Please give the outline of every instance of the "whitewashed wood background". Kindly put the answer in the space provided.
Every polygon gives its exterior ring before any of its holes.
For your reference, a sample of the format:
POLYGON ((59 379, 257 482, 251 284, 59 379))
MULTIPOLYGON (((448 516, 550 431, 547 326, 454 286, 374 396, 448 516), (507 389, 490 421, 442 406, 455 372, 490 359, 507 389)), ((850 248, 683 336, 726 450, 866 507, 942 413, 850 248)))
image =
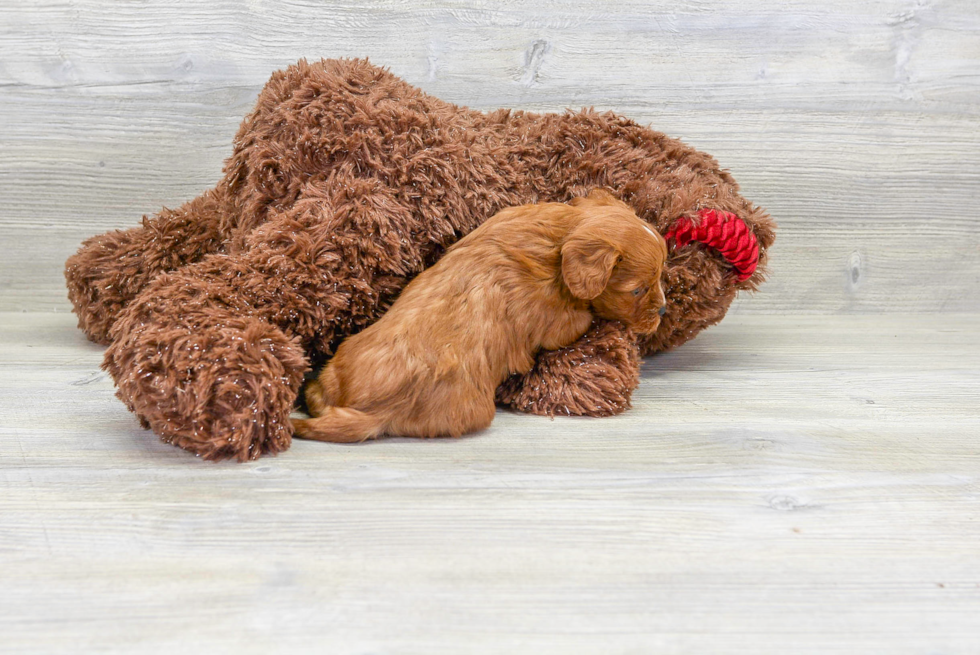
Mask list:
POLYGON ((588 106, 616 110, 712 153, 740 179, 746 196, 769 208, 780 224, 771 280, 762 293, 736 304, 737 312, 976 312, 980 307, 980 93, 980 9, 976 0, 804 0, 703 2, 699 0, 518 2, 384 1, 340 4, 308 1, 132 2, 8 0, 0 4, 0 229, 0 310, 67 310, 60 265, 85 236, 136 224, 141 215, 188 200, 217 181, 234 132, 270 72, 303 57, 366 56, 438 97, 484 110, 503 106, 549 111, 588 106))
POLYGON ((340 4, 299 1, 0 0, 0 653, 531 653, 792 654, 859 653, 974 655, 980 651, 980 197, 980 2, 976 0, 700 0, 517 2, 393 0, 340 4), (201 462, 140 429, 98 367, 103 352, 75 329, 63 288, 62 265, 82 239, 192 198, 217 180, 233 134, 270 72, 303 57, 367 56, 436 96, 484 110, 504 106, 549 111, 586 106, 614 109, 712 153, 780 223, 771 280, 757 296, 740 299, 728 319, 677 351, 646 360, 632 411, 610 419, 547 419, 500 412, 489 431, 461 440, 388 440, 350 447, 301 441, 280 456, 246 464, 201 462))

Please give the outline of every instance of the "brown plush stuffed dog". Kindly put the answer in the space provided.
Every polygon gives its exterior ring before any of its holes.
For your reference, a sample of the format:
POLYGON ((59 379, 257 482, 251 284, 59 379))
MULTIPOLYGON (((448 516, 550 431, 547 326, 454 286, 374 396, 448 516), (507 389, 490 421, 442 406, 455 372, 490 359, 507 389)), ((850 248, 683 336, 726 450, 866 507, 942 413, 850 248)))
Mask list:
POLYGON ((497 389, 498 401, 519 410, 543 414, 609 415, 625 410, 639 378, 639 356, 679 345, 722 318, 739 290, 754 290, 762 281, 775 227, 765 212, 739 195, 737 183, 710 156, 621 116, 588 110, 547 115, 504 109, 485 114, 436 99, 364 59, 300 62, 272 76, 234 139, 234 148, 216 187, 178 208, 144 219, 142 226, 93 237, 66 264, 66 279, 80 327, 95 341, 110 344, 104 363, 127 406, 163 439, 208 459, 230 457, 245 460, 288 448, 293 433, 289 418, 306 371, 327 358, 343 339, 378 321, 404 286, 439 259, 446 249, 503 208, 542 202, 566 202, 595 188, 608 188, 668 241, 669 253, 662 277, 668 309, 655 333, 638 336, 617 322, 596 321, 581 339, 558 351, 541 351, 531 372, 511 377, 497 389))
POLYGON ((441 260, 414 279, 380 320, 343 342, 320 376, 306 387, 306 401, 314 420, 292 420, 297 437, 352 443, 385 434, 420 437, 455 436, 489 427, 495 413, 494 390, 510 375, 528 373, 539 349, 557 350, 583 336, 595 316, 623 323, 641 333, 654 332, 666 305, 660 281, 667 245, 624 204, 598 190, 567 205, 555 203, 510 208, 495 215, 448 250, 441 260))

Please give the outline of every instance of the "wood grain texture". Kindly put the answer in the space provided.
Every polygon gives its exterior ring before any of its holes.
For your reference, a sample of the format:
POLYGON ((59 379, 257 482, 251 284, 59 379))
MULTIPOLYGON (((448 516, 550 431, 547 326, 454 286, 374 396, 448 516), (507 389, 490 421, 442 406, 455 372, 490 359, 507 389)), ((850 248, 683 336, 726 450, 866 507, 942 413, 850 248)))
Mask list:
POLYGON ((374 3, 248 0, 201 3, 25 0, 0 6, 0 311, 0 375, 0 652, 457 653, 975 653, 980 642, 980 318, 980 9, 973 0, 548 2, 512 3, 384 0, 374 3), (633 411, 612 419, 547 419, 500 412, 491 429, 467 439, 426 442, 391 440, 351 447, 300 442, 282 456, 242 465, 202 463, 139 429, 98 367, 102 349, 84 341, 67 309, 60 267, 85 236, 137 224, 140 215, 179 204, 215 184, 234 132, 270 72, 303 57, 368 56, 436 96, 484 110, 504 106, 549 112, 589 105, 618 111, 712 153, 780 223, 771 280, 759 295, 736 302, 728 319, 683 348, 647 361, 633 411))
POLYGON ((503 106, 549 111, 588 106, 616 110, 712 153, 741 181, 746 196, 769 208, 782 227, 772 254, 773 276, 763 292, 734 306, 739 313, 976 312, 980 307, 980 228, 974 215, 980 196, 980 10, 972 0, 791 1, 769 2, 587 2, 583 0, 537 3, 383 2, 364 4, 250 1, 195 4, 166 0, 151 3, 29 0, 0 6, 0 226, 0 310, 67 310, 60 266, 83 238, 105 230, 135 225, 141 215, 179 204, 215 184, 235 130, 271 71, 302 57, 368 56, 432 94, 483 110, 503 106))
POLYGON ((633 411, 612 419, 543 418, 500 412, 490 430, 460 440, 387 440, 354 446, 299 442, 281 456, 244 464, 202 462, 140 430, 98 367, 102 349, 84 341, 65 314, 0 313, 0 635, 3 652, 414 653, 525 653, 632 652, 685 653, 974 653, 980 637, 980 450, 978 316, 866 316, 832 317, 734 316, 677 351, 646 360, 633 411))

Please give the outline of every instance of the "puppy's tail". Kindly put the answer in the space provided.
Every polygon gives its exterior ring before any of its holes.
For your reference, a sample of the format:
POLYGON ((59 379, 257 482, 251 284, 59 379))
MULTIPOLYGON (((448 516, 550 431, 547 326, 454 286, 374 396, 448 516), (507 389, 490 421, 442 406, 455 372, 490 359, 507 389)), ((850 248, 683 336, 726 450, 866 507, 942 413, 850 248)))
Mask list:
POLYGON ((384 430, 385 421, 380 417, 347 407, 328 406, 324 408, 319 416, 309 419, 291 419, 295 436, 300 438, 330 442, 347 443, 359 442, 379 436, 384 430))

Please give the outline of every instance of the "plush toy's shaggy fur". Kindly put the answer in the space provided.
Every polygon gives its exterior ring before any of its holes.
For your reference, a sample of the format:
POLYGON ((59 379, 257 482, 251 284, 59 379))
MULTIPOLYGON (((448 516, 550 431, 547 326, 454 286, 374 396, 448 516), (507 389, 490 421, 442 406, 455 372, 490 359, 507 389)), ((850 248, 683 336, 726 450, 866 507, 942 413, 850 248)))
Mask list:
POLYGON ((305 372, 332 352, 342 338, 376 321, 410 279, 437 260, 446 248, 504 206, 567 200, 601 186, 609 189, 664 235, 680 217, 695 223, 702 208, 733 212, 759 240, 759 266, 751 277, 741 282, 718 252, 693 244, 670 251, 663 279, 669 309, 656 334, 639 340, 616 323, 599 323, 564 351, 541 354, 534 370, 501 386, 497 399, 525 412, 603 415, 624 410, 637 383, 638 356, 676 346, 722 318, 738 290, 753 290, 763 279, 774 226, 764 211, 742 198, 734 181, 711 157, 613 113, 580 112, 544 115, 504 109, 485 114, 435 99, 365 60, 331 60, 310 64, 304 61, 272 76, 239 131, 218 187, 174 210, 165 209, 139 227, 90 238, 67 263, 66 278, 80 326, 93 341, 110 344, 103 363, 116 382, 120 399, 163 439, 205 457, 245 460, 288 448, 291 438, 290 413, 305 372))

